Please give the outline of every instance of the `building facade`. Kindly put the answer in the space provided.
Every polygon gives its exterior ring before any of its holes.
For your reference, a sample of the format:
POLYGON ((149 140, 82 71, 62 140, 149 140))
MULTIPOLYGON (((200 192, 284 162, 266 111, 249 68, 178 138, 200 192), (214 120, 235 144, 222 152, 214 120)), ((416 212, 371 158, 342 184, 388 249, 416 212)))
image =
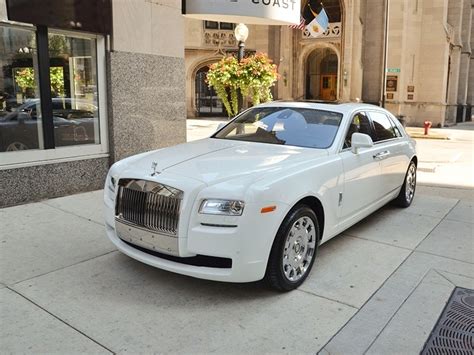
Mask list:
MULTIPOLYGON (((474 38, 472 31, 473 4, 471 0, 324 0, 324 5, 330 21, 329 29, 321 37, 313 38, 306 32, 284 26, 249 26, 250 34, 246 47, 249 52, 262 51, 267 53, 279 67, 280 79, 274 90, 275 99, 307 99, 323 101, 362 101, 380 105, 385 101, 385 106, 395 114, 403 117, 408 124, 421 126, 426 119, 432 121, 434 126, 446 126, 471 119, 474 87, 474 68, 471 44, 474 38)), ((206 69, 209 64, 218 60, 225 54, 235 52, 237 46, 230 27, 221 28, 218 23, 209 24, 203 21, 185 19, 185 53, 187 86, 186 105, 188 117, 212 116, 225 115, 218 101, 204 82, 206 69)), ((303 9, 308 1, 302 1, 303 9)))
POLYGON ((102 188, 106 174, 111 163, 136 153, 184 142, 186 137, 184 50, 184 19, 181 15, 181 0, 113 0, 88 1, 66 0, 30 1, 0 0, 0 178, 3 183, 0 192, 0 207, 102 188))
MULTIPOLYGON (((101 188, 109 166, 116 161, 134 154, 186 141, 186 117, 225 116, 224 108, 205 82, 208 65, 237 50, 233 23, 187 19, 182 16, 182 0, 0 0, 0 178, 3 183, 0 192, 0 207, 101 188)), ((395 114, 405 116, 408 124, 419 125, 427 119, 440 127, 471 119, 474 98, 473 19, 473 0, 323 0, 330 22, 329 29, 320 37, 312 38, 305 32, 285 26, 249 25, 250 35, 246 43, 247 53, 266 52, 278 66, 281 78, 273 90, 275 99, 307 99, 323 101, 363 101, 385 105, 395 114)), ((308 1, 302 0, 303 10, 308 1)))

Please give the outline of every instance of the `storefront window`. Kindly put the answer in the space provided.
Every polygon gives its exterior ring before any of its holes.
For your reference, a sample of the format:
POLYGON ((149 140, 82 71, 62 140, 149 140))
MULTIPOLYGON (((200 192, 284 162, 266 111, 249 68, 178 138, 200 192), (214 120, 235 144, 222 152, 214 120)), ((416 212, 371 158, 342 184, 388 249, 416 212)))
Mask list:
POLYGON ((41 114, 39 97, 36 43, 36 38, 34 30, 20 29, 13 27, 0 26, 0 152, 9 152, 22 150, 43 148, 41 114))
POLYGON ((0 24, 0 165, 6 165, 79 156, 102 154, 107 152, 105 97, 105 49, 103 37, 73 32, 50 29, 43 26, 33 27, 0 24))
POLYGON ((100 144, 97 80, 97 65, 96 40, 69 36, 54 33, 49 35, 49 47, 51 90, 53 109, 54 134, 56 147, 84 144, 100 144))

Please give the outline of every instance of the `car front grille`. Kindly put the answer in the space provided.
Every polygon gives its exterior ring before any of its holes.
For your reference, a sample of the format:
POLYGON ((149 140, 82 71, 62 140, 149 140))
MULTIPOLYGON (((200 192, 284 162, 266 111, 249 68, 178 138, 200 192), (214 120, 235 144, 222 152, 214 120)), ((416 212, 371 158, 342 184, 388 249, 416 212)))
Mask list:
POLYGON ((177 237, 181 204, 183 197, 183 192, 175 188, 166 185, 151 181, 130 179, 120 179, 118 185, 118 189, 116 203, 116 217, 119 221, 160 233, 177 237))

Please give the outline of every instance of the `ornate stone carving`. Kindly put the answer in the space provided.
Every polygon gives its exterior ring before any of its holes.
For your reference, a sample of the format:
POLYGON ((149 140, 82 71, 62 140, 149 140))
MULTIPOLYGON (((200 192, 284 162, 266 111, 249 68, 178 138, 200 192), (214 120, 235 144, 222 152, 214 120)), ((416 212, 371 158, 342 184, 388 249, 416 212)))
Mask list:
POLYGON ((207 30, 207 28, 204 32, 203 41, 203 46, 208 47, 220 47, 224 48, 229 47, 237 47, 237 42, 234 35, 233 31, 213 30, 207 30))

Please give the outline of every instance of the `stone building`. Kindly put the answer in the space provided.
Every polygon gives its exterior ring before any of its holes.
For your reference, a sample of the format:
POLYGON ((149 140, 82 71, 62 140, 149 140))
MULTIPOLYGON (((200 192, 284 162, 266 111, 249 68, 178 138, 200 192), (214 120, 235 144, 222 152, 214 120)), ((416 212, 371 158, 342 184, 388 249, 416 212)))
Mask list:
MULTIPOLYGON (((386 79, 385 106, 397 115, 404 116, 408 124, 420 125, 426 120, 432 121, 434 125, 444 126, 471 119, 474 87, 474 66, 471 52, 473 5, 471 0, 323 0, 330 22, 328 31, 318 38, 311 38, 308 33, 285 26, 249 26, 250 34, 245 48, 251 52, 260 51, 267 52, 278 66, 281 78, 274 90, 274 97, 278 99, 308 99, 326 101, 362 101, 382 105, 384 92, 383 84, 386 79), (388 29, 388 41, 385 35, 386 24, 388 29), (384 77, 385 59, 387 72, 384 77), (388 24, 384 21, 388 12, 388 24), (385 57, 385 42, 388 53, 385 57)), ((207 66, 227 53, 235 53, 237 45, 233 36, 232 24, 226 24, 185 19, 186 107, 188 117, 225 115, 219 101, 207 87, 204 81, 207 66)))
MULTIPOLYGON (((0 181, 0 207, 101 188, 110 165, 116 161, 137 153, 184 142, 186 138, 186 117, 225 115, 219 101, 204 82, 207 66, 229 52, 236 52, 237 44, 233 35, 234 23, 185 19, 182 14, 184 1, 178 0, 0 0, 0 181)), ((273 90, 276 99, 309 99, 325 101, 364 101, 378 104, 383 101, 384 63, 388 62, 386 106, 396 114, 407 116, 408 123, 419 125, 428 118, 436 125, 452 124, 471 118, 474 88, 472 17, 472 0, 323 0, 330 22, 328 31, 319 38, 310 38, 307 33, 284 26, 252 25, 246 47, 248 52, 267 52, 279 67, 281 78, 273 90), (385 43, 386 9, 389 14, 388 39, 385 43), (388 57, 383 49, 387 42, 388 57)), ((252 4, 267 5, 270 1, 248 2, 250 12, 252 4)), ((238 6, 246 6, 244 0, 238 6)))
POLYGON ((0 0, 0 181, 0 207, 80 192, 101 189, 110 165, 116 161, 137 153, 181 143, 186 141, 184 51, 184 20, 181 9, 181 0, 7 0, 0 0), (12 6, 7 13, 7 3, 12 6))

